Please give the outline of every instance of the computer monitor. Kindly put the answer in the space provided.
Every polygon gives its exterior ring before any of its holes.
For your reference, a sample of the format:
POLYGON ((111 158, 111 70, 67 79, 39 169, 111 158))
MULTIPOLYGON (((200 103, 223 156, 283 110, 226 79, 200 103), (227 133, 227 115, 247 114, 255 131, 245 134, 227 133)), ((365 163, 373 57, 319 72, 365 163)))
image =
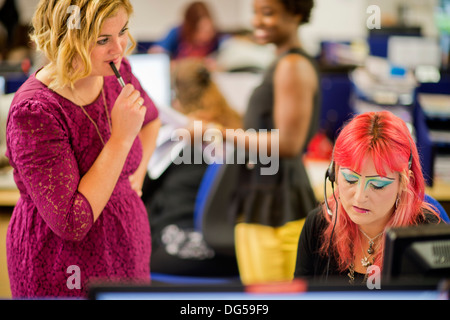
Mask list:
POLYGON ((171 104, 171 87, 170 64, 170 59, 168 55, 163 53, 159 54, 134 54, 127 57, 131 65, 132 71, 141 84, 143 88, 152 99, 157 107, 169 107, 171 104))
POLYGON ((388 283, 394 281, 434 281, 437 283, 445 279, 450 279, 450 225, 446 224, 440 224, 438 225, 426 225, 392 228, 386 231, 383 272, 382 273, 382 281, 388 283))
MULTIPOLYGON (((150 300, 159 301, 151 307, 166 309, 166 315, 176 310, 177 300, 181 301, 185 305, 191 301, 204 300, 201 304, 206 305, 205 300, 214 301, 225 302, 231 306, 245 304, 250 304, 243 301, 252 300, 266 301, 264 303, 273 303, 277 301, 300 300, 425 300, 447 299, 448 288, 444 293, 438 286, 430 287, 417 286, 413 287, 382 288, 384 290, 369 290, 365 288, 350 286, 343 287, 339 286, 314 287, 301 280, 295 280, 290 283, 272 283, 250 286, 245 286, 238 284, 208 285, 179 285, 175 284, 169 285, 129 285, 109 284, 92 286, 89 291, 89 299, 94 300, 150 300), (165 303, 161 304, 161 300, 166 300, 171 304, 167 310, 165 303)), ((222 308, 218 314, 227 314, 222 308)), ((285 306, 295 307, 295 304, 289 304, 285 306)), ((259 314, 264 314, 263 310, 259 310, 259 314)), ((270 310, 274 313, 271 305, 270 310)))
POLYGON ((2 76, 0 76, 0 96, 4 94, 6 91, 6 81, 4 77, 2 76))

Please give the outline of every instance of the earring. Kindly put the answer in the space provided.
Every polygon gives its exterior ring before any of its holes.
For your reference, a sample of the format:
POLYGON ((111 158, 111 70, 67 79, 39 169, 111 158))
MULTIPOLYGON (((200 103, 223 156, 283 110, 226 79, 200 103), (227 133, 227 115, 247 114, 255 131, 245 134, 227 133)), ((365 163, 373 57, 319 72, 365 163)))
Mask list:
POLYGON ((395 203, 395 206, 396 210, 399 204, 400 199, 399 196, 398 196, 395 203))

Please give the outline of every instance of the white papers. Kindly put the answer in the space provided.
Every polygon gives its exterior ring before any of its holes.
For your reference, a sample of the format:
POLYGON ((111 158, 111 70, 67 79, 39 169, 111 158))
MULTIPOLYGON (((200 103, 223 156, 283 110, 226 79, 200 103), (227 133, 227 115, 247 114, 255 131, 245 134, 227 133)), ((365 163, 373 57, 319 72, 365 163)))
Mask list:
POLYGON ((417 82, 410 70, 405 70, 405 75, 399 77, 391 75, 391 67, 388 62, 384 59, 373 57, 369 57, 366 62, 366 66, 355 69, 350 75, 350 77, 358 93, 374 103, 381 105, 395 105, 399 104, 404 105, 409 105, 413 103, 414 97, 414 91, 417 85, 417 82))
POLYGON ((170 165, 174 159, 172 155, 178 155, 186 145, 186 141, 173 141, 171 138, 173 133, 176 129, 185 127, 188 125, 189 121, 187 117, 181 113, 169 107, 158 108, 159 113, 159 117, 162 123, 162 125, 159 131, 156 144, 156 148, 148 164, 148 174, 151 179, 157 179, 170 165))
POLYGON ((450 118, 450 95, 440 94, 428 94, 422 93, 418 95, 418 99, 421 106, 425 114, 429 117, 450 118))

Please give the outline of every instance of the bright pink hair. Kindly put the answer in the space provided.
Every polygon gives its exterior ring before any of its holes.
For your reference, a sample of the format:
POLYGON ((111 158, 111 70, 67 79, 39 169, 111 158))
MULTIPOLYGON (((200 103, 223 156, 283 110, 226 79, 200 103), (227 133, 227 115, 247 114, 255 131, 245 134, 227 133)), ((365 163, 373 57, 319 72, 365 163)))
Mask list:
MULTIPOLYGON (((398 206, 394 211, 386 227, 396 227, 416 224, 420 217, 424 217, 425 209, 438 216, 435 209, 424 201, 425 191, 425 183, 416 146, 404 121, 389 111, 381 111, 379 112, 368 112, 355 116, 341 131, 335 143, 333 155, 336 171, 338 167, 347 167, 359 173, 364 164, 364 160, 369 156, 373 159, 376 170, 379 175, 386 175, 385 168, 400 173, 401 183, 406 183, 407 191, 401 193, 398 206), (410 170, 408 167, 410 156, 412 154, 412 162, 410 170), (411 177, 408 170, 412 171, 411 177)), ((353 261, 353 250, 359 250, 361 245, 358 227, 349 217, 338 200, 338 211, 336 224, 331 245, 340 270, 345 271, 353 261)), ((325 255, 329 253, 330 239, 336 214, 330 217, 323 206, 323 214, 330 223, 323 234, 323 244, 320 251, 325 255)), ((375 264, 382 268, 384 242, 375 258, 375 264)), ((336 202, 333 194, 328 200, 330 208, 334 214, 336 207, 336 202)), ((334 196, 339 199, 339 193, 337 189, 334 196)))

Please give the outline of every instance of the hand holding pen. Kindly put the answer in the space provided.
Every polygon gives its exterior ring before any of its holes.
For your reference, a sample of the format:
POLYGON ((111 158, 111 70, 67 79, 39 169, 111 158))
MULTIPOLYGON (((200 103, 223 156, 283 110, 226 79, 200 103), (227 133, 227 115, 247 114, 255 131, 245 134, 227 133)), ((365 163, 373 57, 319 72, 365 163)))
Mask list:
MULTIPOLYGON (((112 62, 110 62, 110 65, 113 71, 114 72, 117 79, 122 88, 124 88, 126 85, 122 77, 116 67, 114 63, 112 62)), ((143 98, 142 100, 139 100, 138 103, 141 107, 142 106, 144 102, 143 98)))
POLYGON ((123 88, 117 99, 111 112, 112 129, 112 134, 116 134, 126 141, 128 143, 133 143, 142 126, 147 108, 143 106, 144 100, 140 95, 140 92, 134 88, 133 84, 126 84, 112 61, 110 65, 116 76, 122 88, 123 88))

